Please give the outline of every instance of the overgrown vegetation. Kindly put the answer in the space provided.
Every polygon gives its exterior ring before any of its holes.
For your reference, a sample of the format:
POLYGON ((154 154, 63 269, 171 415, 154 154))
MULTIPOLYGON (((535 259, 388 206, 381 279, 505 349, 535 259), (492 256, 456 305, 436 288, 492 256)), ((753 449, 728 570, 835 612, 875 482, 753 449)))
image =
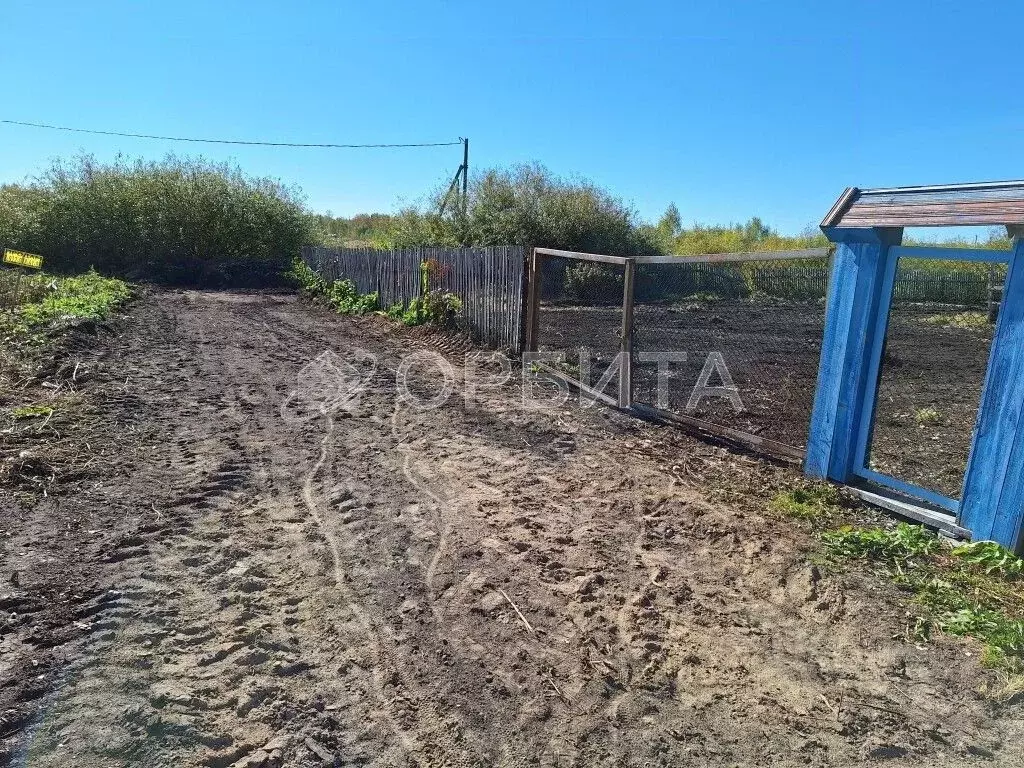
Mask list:
POLYGON ((439 212, 446 188, 438 190, 421 204, 403 209, 388 220, 380 220, 381 229, 363 232, 363 238, 383 247, 395 248, 434 245, 515 245, 553 247, 584 251, 632 255, 657 252, 657 246, 643 234, 636 212, 620 200, 587 180, 560 178, 539 164, 513 166, 509 169, 490 169, 471 177, 465 214, 460 204, 449 205, 443 215, 439 212))
POLYGON ((102 320, 115 308, 130 298, 131 290, 127 283, 115 278, 106 278, 93 271, 74 277, 61 277, 44 274, 23 276, 20 280, 7 269, 0 272, 0 283, 19 283, 22 287, 19 299, 0 315, 0 336, 7 340, 15 339, 43 331, 50 331, 85 320, 102 320))
POLYGON ((599 263, 582 261, 569 266, 565 271, 564 280, 565 292, 568 297, 580 302, 598 304, 621 304, 624 278, 621 270, 599 263))
MULTIPOLYGON (((510 245, 541 246, 620 255, 685 254, 806 248, 828 245, 822 234, 813 228, 793 236, 782 235, 756 217, 739 224, 683 226, 680 211, 672 204, 656 224, 644 223, 633 208, 589 180, 559 177, 537 163, 486 170, 471 177, 466 205, 452 199, 441 214, 442 188, 419 204, 393 214, 369 213, 346 218, 309 213, 298 190, 273 179, 252 177, 233 165, 170 156, 158 162, 119 160, 106 164, 84 155, 67 162, 58 161, 29 184, 0 186, 0 245, 43 254, 50 269, 67 274, 93 267, 104 274, 182 284, 225 286, 257 286, 279 283, 303 244, 370 245, 380 248, 450 245, 510 245)), ((825 263, 766 262, 735 268, 735 276, 712 275, 689 286, 671 286, 673 291, 687 290, 732 298, 768 295, 803 300, 821 298, 825 263)), ((609 289, 610 270, 592 269, 572 277, 571 289, 583 297, 609 289)), ((988 265, 975 264, 962 267, 976 276, 978 297, 985 293, 988 265)), ((919 260, 913 268, 942 276, 950 271, 949 263, 919 260)), ((991 232, 986 243, 948 243, 1005 249, 1010 244, 1003 233, 991 232)), ((654 270, 651 284, 661 284, 663 275, 654 270)))
MULTIPOLYGON (((18 274, 18 270, 0 268, 0 405, 10 404, 8 397, 23 384, 37 376, 50 357, 51 344, 59 340, 70 327, 106 318, 119 306, 130 299, 133 292, 129 285, 119 279, 103 277, 92 271, 73 277, 62 277, 44 273, 18 274)), ((14 423, 50 423, 53 413, 49 406, 28 405, 15 407, 10 417, 14 423)))
POLYGON ((360 315, 373 312, 384 315, 407 326, 415 326, 427 324, 450 327, 456 323, 462 309, 462 300, 453 294, 432 288, 432 275, 436 274, 437 265, 429 261, 423 262, 420 266, 421 293, 406 305, 395 304, 382 311, 377 292, 360 294, 355 284, 350 280, 327 281, 300 260, 296 260, 289 274, 304 294, 315 300, 323 302, 340 314, 360 315))
POLYGON ((1021 580, 1024 570, 1024 562, 994 542, 979 541, 948 548, 922 527, 902 523, 893 528, 862 528, 847 526, 820 534, 828 556, 837 560, 861 560, 879 563, 900 588, 910 593, 917 612, 908 626, 907 639, 925 642, 936 629, 954 635, 969 635, 984 643, 983 663, 1018 674, 1024 672, 1024 585, 1021 580))
POLYGON ((673 203, 668 208, 656 225, 642 227, 643 234, 663 252, 682 255, 755 251, 772 251, 822 247, 830 244, 818 229, 809 229, 795 236, 784 236, 768 226, 759 217, 753 217, 744 223, 714 226, 697 223, 690 229, 683 228, 679 211, 673 203))
POLYGON ((391 229, 395 217, 390 214, 379 213, 357 214, 351 217, 337 217, 327 214, 310 214, 309 219, 313 242, 317 244, 333 247, 368 247, 387 248, 389 243, 386 233, 391 229))
POLYGON ((180 284, 254 286, 277 283, 302 245, 312 240, 312 228, 297 191, 274 180, 249 176, 235 166, 170 156, 159 162, 117 160, 105 165, 85 155, 70 162, 58 162, 30 184, 0 186, 0 245, 45 255, 47 267, 58 272, 78 272, 93 267, 103 273, 180 284))
POLYGON ((360 315, 380 310, 379 295, 375 292, 364 294, 359 293, 353 281, 347 279, 331 281, 325 279, 300 260, 296 258, 289 273, 304 295, 324 303, 340 314, 360 315))

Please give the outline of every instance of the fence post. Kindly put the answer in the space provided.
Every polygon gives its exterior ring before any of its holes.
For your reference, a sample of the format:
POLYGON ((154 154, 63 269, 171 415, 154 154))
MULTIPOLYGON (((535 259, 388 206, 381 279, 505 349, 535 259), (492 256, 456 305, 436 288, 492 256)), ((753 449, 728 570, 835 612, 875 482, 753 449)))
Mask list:
POLYGON ((1020 554, 1024 549, 1024 425, 1021 418, 1024 408, 1024 378, 1020 374, 1024 360, 1024 230, 1007 226, 1008 231, 1013 237, 1013 248, 1008 266, 1002 307, 999 311, 966 474, 958 517, 959 524, 969 529, 976 540, 993 540, 1020 554))
POLYGON ((534 247, 530 253, 526 315, 526 337, 524 351, 537 352, 539 321, 539 305, 541 290, 541 280, 540 257, 534 247))
POLYGON ((633 386, 632 371, 633 345, 633 321, 635 270, 635 262, 631 259, 625 263, 624 272, 622 318, 622 327, 620 345, 620 358, 618 400, 618 406, 625 409, 632 407, 633 386))
POLYGON ((1001 293, 1002 287, 996 288, 995 271, 995 263, 990 263, 988 267, 988 295, 987 320, 989 324, 995 324, 997 320, 999 307, 1002 298, 1001 294, 997 299, 996 297, 997 292, 1001 293))
POLYGON ((826 228, 825 233, 836 246, 826 306, 827 313, 804 469, 808 476, 845 482, 852 476, 865 408, 870 413, 872 403, 866 403, 867 391, 875 385, 870 382, 869 359, 877 334, 885 334, 884 321, 879 322, 879 303, 889 298, 881 296, 887 269, 892 263, 888 250, 902 241, 902 228, 826 228))

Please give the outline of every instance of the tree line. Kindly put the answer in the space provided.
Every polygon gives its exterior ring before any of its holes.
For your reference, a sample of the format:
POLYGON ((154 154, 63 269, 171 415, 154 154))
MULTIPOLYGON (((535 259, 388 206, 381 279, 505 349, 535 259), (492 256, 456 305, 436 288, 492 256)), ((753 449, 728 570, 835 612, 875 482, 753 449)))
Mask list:
MULTIPOLYGON (((794 236, 782 235, 756 217, 739 224, 683 227, 680 211, 672 204, 656 223, 644 222, 630 205, 586 179, 559 177, 537 163, 483 171, 471 176, 466 200, 442 206, 444 188, 395 213, 367 213, 345 218, 310 211, 299 188, 274 179, 252 176, 229 164, 172 156, 156 161, 119 159, 105 164, 83 155, 68 161, 58 161, 29 183, 0 185, 0 246, 44 254, 49 270, 73 272, 94 268, 106 274, 178 284, 253 286, 280 283, 303 244, 369 245, 384 248, 436 245, 528 245, 631 256, 777 250, 825 245, 825 238, 814 228, 794 236)), ((1003 244, 997 233, 988 239, 993 246, 1003 244)))

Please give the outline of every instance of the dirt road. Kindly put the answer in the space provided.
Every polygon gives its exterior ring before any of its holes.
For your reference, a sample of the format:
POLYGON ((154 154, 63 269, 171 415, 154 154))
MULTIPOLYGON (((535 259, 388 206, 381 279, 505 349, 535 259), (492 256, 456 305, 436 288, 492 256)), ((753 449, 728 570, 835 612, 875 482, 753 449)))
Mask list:
MULTIPOLYGON (((284 296, 162 291, 143 296, 113 328, 71 347, 48 383, 75 390, 76 417, 31 456, 40 481, 0 488, 0 763, 35 766, 559 766, 910 765, 1021 764, 1024 747, 1021 704, 998 707, 974 691, 985 678, 970 642, 942 640, 922 648, 901 640, 905 613, 893 591, 869 575, 830 575, 807 563, 810 535, 765 513, 764 483, 785 471, 742 457, 718 471, 724 450, 598 409, 570 405, 525 409, 515 384, 466 391, 460 349, 448 349, 457 378, 448 403, 428 411, 396 398, 396 371, 407 353, 435 348, 428 339, 393 332, 379 319, 345 319, 284 296)), ((421 362, 407 371, 412 393, 426 398, 437 391, 438 373, 421 362)))

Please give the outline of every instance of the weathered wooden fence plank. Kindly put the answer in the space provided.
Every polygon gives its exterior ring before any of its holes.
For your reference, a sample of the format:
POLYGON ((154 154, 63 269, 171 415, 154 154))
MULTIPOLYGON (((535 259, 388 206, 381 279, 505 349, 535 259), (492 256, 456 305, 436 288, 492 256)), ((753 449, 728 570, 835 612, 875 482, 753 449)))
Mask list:
POLYGON ((475 339, 493 347, 505 348, 517 353, 521 350, 522 338, 521 325, 526 249, 518 246, 450 248, 446 247, 379 250, 360 248, 331 248, 308 246, 302 250, 303 261, 327 280, 350 279, 361 293, 378 292, 381 305, 386 308, 396 304, 406 305, 421 294, 421 265, 428 260, 435 264, 430 287, 457 295, 463 301, 463 317, 468 329, 475 339))

